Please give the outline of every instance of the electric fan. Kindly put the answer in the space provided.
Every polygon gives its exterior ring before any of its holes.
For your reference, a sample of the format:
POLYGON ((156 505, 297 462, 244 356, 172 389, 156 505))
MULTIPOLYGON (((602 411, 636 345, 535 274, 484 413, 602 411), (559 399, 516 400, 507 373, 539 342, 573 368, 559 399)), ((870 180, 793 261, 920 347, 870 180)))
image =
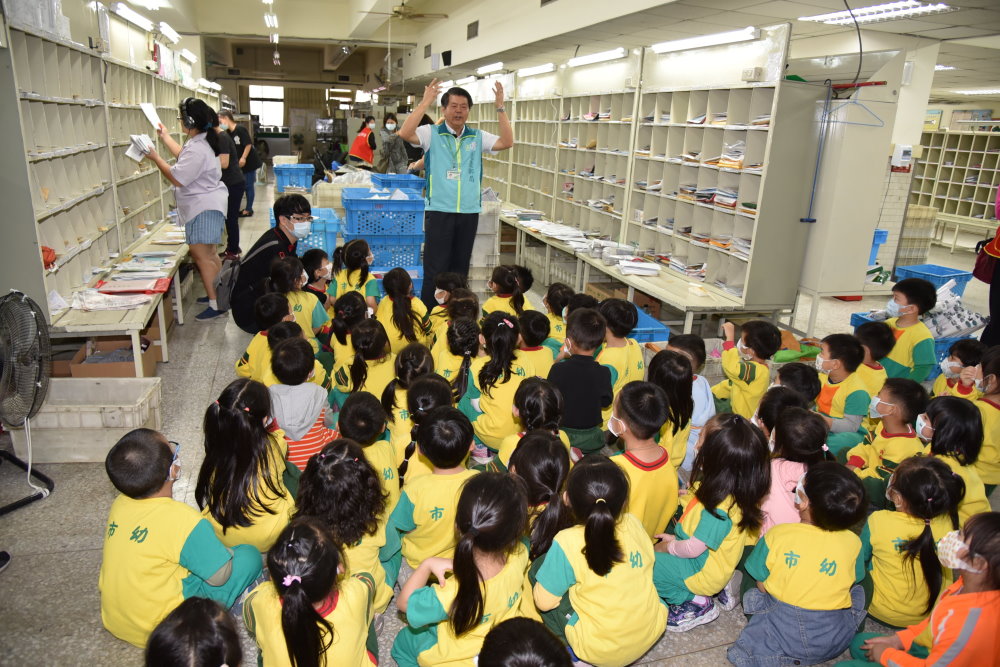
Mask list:
POLYGON ((10 452, 0 449, 0 463, 6 459, 26 472, 27 484, 33 489, 29 495, 0 509, 2 515, 48 496, 54 485, 51 479, 37 471, 32 470, 30 420, 40 409, 48 390, 51 361, 51 350, 45 315, 34 301, 21 292, 13 290, 0 298, 0 422, 13 427, 24 427, 29 460, 25 462, 10 452), (45 486, 41 487, 31 482, 32 476, 45 486))

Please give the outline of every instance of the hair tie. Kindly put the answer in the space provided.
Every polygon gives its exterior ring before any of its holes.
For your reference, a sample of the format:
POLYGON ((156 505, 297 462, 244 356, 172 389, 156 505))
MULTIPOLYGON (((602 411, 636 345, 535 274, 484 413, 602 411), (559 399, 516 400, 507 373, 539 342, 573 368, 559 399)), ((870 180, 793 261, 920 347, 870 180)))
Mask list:
POLYGON ((285 575, 282 582, 285 587, 289 587, 296 582, 301 583, 302 580, 300 576, 296 575, 285 575))
POLYGON ((474 538, 479 536, 480 532, 478 528, 474 527, 472 527, 466 532, 474 538))
POLYGON ((509 320, 505 318, 501 322, 513 330, 513 325, 510 320, 509 320))
POLYGON ((212 122, 208 122, 204 127, 203 129, 208 130, 213 128, 213 124, 212 122))
POLYGON ((933 497, 928 497, 927 500, 927 502, 933 502, 933 497))
POLYGON ((215 400, 214 403, 216 405, 220 405, 219 401, 217 400, 215 400))
POLYGON ((356 457, 354 457, 353 460, 354 462, 358 462, 359 459, 356 457))
POLYGON ((250 411, 249 407, 244 406, 246 407, 242 408, 244 409, 242 410, 248 413, 250 412, 250 411))
POLYGON ((595 504, 599 504, 602 503, 606 504, 606 502, 605 498, 601 497, 602 498, 598 498, 595 500, 595 504))
POLYGON ((930 519, 924 519, 924 524, 928 526, 931 524, 930 519))
POLYGON ((828 452, 830 451, 828 445, 825 443, 824 443, 821 448, 823 452, 828 452))

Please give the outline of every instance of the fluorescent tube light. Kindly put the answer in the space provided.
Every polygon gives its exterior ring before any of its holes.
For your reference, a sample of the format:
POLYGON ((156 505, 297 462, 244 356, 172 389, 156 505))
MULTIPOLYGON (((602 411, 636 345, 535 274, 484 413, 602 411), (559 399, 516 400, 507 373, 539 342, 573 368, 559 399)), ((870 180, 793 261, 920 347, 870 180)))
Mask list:
POLYGON ((216 91, 221 90, 221 85, 217 83, 209 81, 203 78, 199 78, 197 82, 199 86, 203 88, 216 91))
POLYGON ((187 60, 189 63, 193 64, 198 61, 198 57, 194 53, 189 50, 185 48, 181 50, 180 55, 183 59, 187 60))
POLYGON ((273 5, 274 0, 262 0, 263 4, 269 5, 273 5))
POLYGON ((979 89, 977 90, 957 90, 953 92, 964 95, 1000 95, 1000 89, 979 89))
POLYGON ((855 19, 859 24, 870 23, 956 11, 958 8, 942 3, 926 3, 915 0, 902 0, 853 9, 852 12, 842 11, 804 17, 797 20, 817 22, 833 25, 852 25, 855 19))
POLYGON ((273 29, 278 29, 278 20, 276 14, 269 12, 264 14, 264 20, 267 27, 273 29))
POLYGON ((941 64, 937 64, 936 66, 935 64, 935 71, 947 71, 956 70, 957 68, 953 66, 950 66, 941 64))
POLYGON ((180 36, 168 23, 160 21, 159 26, 160 34, 168 39, 171 43, 175 44, 180 41, 180 36))
POLYGON ((759 31, 751 26, 743 29, 664 42, 652 45, 652 49, 656 54, 733 43, 753 40, 759 37, 759 31))
POLYGON ((275 44, 279 44, 279 37, 278 33, 271 33, 270 36, 270 43, 275 44))
POLYGON ((555 67, 553 63, 547 63, 542 65, 526 68, 519 69, 517 72, 518 77, 526 77, 546 73, 550 73, 554 71, 555 67))
POLYGON ((455 84, 459 86, 463 86, 476 82, 476 76, 469 76, 455 81, 455 84))
POLYGON ((340 88, 331 88, 327 90, 330 93, 349 93, 353 94, 355 91, 354 89, 340 88))
POLYGON ((503 62, 498 62, 490 64, 477 68, 477 74, 483 75, 499 71, 503 69, 503 62))
POLYGON ((116 2, 111 8, 117 15, 129 22, 143 29, 148 32, 152 31, 154 25, 152 21, 133 10, 122 2, 116 2))
POLYGON ((608 61, 623 58, 627 53, 623 46, 619 48, 607 51, 571 58, 567 63, 569 67, 574 67, 608 61))

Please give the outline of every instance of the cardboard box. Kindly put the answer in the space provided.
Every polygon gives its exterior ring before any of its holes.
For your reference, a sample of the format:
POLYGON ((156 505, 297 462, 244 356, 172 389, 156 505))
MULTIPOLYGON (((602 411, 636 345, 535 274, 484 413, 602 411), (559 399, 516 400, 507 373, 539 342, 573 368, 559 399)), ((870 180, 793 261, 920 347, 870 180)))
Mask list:
POLYGON ((661 304, 660 300, 654 298, 646 294, 636 290, 633 297, 632 302, 640 309, 644 311, 655 319, 660 319, 661 304))
MULTIPOLYGON (((163 362, 162 348, 160 340, 161 336, 161 324, 158 311, 154 311, 153 315, 146 329, 142 330, 140 335, 151 340, 156 362, 163 362)), ((172 327, 174 322, 173 299, 172 292, 167 292, 164 296, 163 300, 164 314, 164 319, 166 323, 166 331, 169 332, 172 327)))
MULTIPOLYGON (((72 377, 136 377, 134 361, 85 364, 87 345, 83 345, 70 362, 70 370, 72 377)), ((94 349, 101 352, 131 347, 131 339, 127 337, 108 337, 94 340, 94 349)), ((152 345, 150 340, 150 344, 142 354, 142 364, 144 377, 154 377, 156 373, 156 358, 158 354, 156 346, 152 345)))
POLYGON ((616 291, 619 287, 617 283, 607 282, 590 282, 585 286, 584 293, 593 297, 600 301, 611 298, 616 298, 616 291))

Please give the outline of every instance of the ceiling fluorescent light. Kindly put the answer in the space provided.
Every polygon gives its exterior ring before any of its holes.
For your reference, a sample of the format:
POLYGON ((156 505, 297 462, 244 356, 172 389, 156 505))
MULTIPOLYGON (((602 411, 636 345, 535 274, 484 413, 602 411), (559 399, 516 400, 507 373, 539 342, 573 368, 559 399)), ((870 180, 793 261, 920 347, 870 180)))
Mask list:
POLYGON ((171 43, 175 44, 180 41, 180 36, 168 23, 160 21, 159 28, 161 34, 168 39, 171 43))
POLYGON ((279 44, 279 37, 278 33, 271 33, 270 36, 270 43, 275 44, 279 44))
POLYGON ((759 37, 759 31, 751 26, 743 29, 664 42, 652 45, 652 49, 656 54, 733 43, 753 40, 759 37))
POLYGON ((468 85, 476 81, 476 76, 469 76, 455 81, 455 85, 462 86, 468 85))
POLYGON ((332 88, 327 91, 333 93, 354 93, 355 91, 354 89, 340 88, 332 88))
POLYGON ((449 81, 444 81, 439 84, 441 90, 446 91, 451 88, 455 86, 455 82, 451 80, 447 80, 449 81))
POLYGON ((947 71, 956 70, 957 68, 953 66, 950 66, 941 64, 937 64, 936 66, 935 64, 935 71, 947 71))
POLYGON ((483 75, 499 71, 503 69, 503 62, 498 62, 490 64, 477 68, 477 74, 483 75))
POLYGON ((198 61, 198 57, 194 53, 189 50, 185 48, 180 51, 180 56, 192 64, 196 63, 198 61))
POLYGON ((517 72, 518 77, 526 77, 539 74, 550 73, 554 71, 555 67, 553 63, 545 63, 547 64, 532 67, 519 69, 517 72))
POLYGON ((623 58, 626 54, 626 50, 620 46, 619 48, 607 51, 571 58, 567 63, 570 67, 574 67, 608 61, 623 58))
POLYGON ((955 11, 959 8, 942 3, 926 3, 915 0, 901 0, 867 7, 855 8, 851 11, 841 11, 799 18, 798 20, 817 22, 833 25, 851 25, 856 20, 859 24, 879 22, 955 11))
POLYGON ((273 29, 278 29, 278 20, 276 14, 269 12, 264 14, 264 18, 266 27, 273 29))
POLYGON ((977 90, 957 90, 953 92, 964 95, 1000 95, 1000 89, 979 89, 977 90))
POLYGON ((262 0, 263 4, 269 5, 273 5, 274 0, 262 0))
POLYGON ((143 29, 148 32, 153 30, 154 24, 151 20, 139 14, 122 2, 116 2, 112 7, 112 11, 125 20, 143 29))

